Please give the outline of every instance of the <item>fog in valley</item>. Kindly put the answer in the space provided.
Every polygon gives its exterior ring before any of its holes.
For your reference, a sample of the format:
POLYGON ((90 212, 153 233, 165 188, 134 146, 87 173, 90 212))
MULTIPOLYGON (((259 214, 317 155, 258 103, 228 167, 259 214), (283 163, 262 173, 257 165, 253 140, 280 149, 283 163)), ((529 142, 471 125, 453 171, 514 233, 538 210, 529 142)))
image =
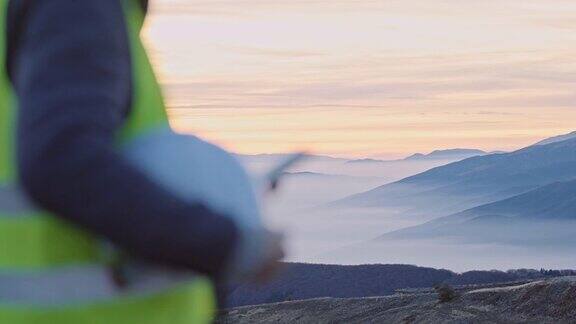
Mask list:
MULTIPOLYGON (((576 177, 576 168, 571 166, 576 160, 576 155, 572 153, 576 140, 571 137, 564 141, 546 142, 509 153, 480 154, 470 157, 455 157, 451 159, 427 159, 386 161, 372 160, 352 160, 313 156, 308 158, 285 173, 278 191, 263 199, 266 220, 271 226, 285 230, 288 238, 288 261, 341 264, 410 264, 450 269, 456 271, 523 268, 575 268, 576 223, 572 215, 576 208, 576 184, 570 181, 576 177)), ((240 156, 255 178, 260 177, 281 159, 283 155, 240 156)))

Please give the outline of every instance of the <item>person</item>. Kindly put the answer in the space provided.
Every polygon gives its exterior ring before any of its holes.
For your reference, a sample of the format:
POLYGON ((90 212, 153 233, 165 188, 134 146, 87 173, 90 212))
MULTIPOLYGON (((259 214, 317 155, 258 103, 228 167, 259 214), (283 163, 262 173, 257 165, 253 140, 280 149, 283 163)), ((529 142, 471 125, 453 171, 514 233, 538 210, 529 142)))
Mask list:
POLYGON ((0 199, 0 271, 11 274, 0 278, 0 320, 9 319, 13 322, 30 322, 37 318, 45 322, 53 316, 63 321, 77 322, 94 315, 103 322, 114 323, 123 319, 142 323, 211 321, 210 290, 214 283, 236 275, 264 278, 274 271, 283 255, 281 241, 276 234, 264 229, 250 233, 239 231, 233 220, 201 204, 191 204, 168 192, 127 161, 117 149, 118 138, 136 137, 152 124, 167 123, 162 98, 138 35, 148 1, 136 0, 9 0, 4 0, 2 7, 4 79, 0 84, 0 199), (102 283, 90 285, 84 279, 98 281, 103 274, 92 264, 105 260, 106 267, 120 259, 102 252, 100 237, 110 242, 124 253, 160 267, 194 274, 195 288, 187 291, 179 286, 137 296, 142 305, 122 299, 129 293, 116 294, 122 288, 119 282, 105 292, 102 283), (18 281, 38 283, 31 295, 17 287, 18 281), (31 278, 18 271, 25 268, 40 272, 31 278), (90 264, 89 270, 74 272, 76 266, 90 264), (9 115, 9 106, 17 107, 17 118, 9 115), (15 300, 25 307, 12 308, 15 300), (9 217, 13 214, 26 214, 26 217, 9 217), (35 207, 31 209, 28 198, 35 207))

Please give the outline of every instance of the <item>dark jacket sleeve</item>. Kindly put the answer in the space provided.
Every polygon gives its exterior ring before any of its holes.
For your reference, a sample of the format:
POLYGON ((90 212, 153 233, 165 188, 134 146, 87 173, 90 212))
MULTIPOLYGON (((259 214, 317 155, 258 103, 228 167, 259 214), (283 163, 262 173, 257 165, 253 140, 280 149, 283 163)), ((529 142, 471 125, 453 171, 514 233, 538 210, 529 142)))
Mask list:
POLYGON ((10 44, 9 70, 19 102, 19 115, 17 141, 19 175, 23 186, 31 198, 42 207, 94 233, 110 240, 130 253, 143 259, 177 267, 182 267, 215 275, 223 269, 238 239, 237 227, 227 218, 213 213, 204 207, 190 205, 172 196, 126 162, 116 151, 113 144, 115 132, 120 128, 129 112, 131 96, 131 73, 129 49, 120 0, 32 0, 26 9, 19 5, 24 1, 12 0, 9 12, 9 38, 14 42, 10 44), (19 29, 22 20, 14 21, 16 17, 21 17, 22 10, 26 10, 26 20, 24 28, 19 29))

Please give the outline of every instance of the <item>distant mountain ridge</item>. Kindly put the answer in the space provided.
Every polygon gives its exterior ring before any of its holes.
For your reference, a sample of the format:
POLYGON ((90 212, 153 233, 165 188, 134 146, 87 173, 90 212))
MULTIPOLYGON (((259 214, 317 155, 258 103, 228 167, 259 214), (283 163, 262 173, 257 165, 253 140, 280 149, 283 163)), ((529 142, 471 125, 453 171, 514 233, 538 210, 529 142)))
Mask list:
POLYGON ((461 161, 438 167, 422 173, 337 201, 332 205, 345 206, 378 207, 394 207, 421 214, 426 213, 431 216, 441 216, 454 213, 485 204, 512 197, 558 181, 576 179, 576 138, 566 140, 553 142, 549 144, 530 146, 513 152, 472 157, 461 161))
POLYGON ((368 158, 364 158, 362 159, 356 159, 347 161, 347 163, 382 163, 393 162, 396 160, 384 160, 368 158))
POLYGON ((460 158, 462 159, 476 156, 489 154, 486 152, 481 150, 475 149, 464 149, 459 148, 455 149, 436 150, 428 154, 417 153, 404 158, 404 160, 411 160, 434 159, 451 159, 460 158))
MULTIPOLYGON (((454 149, 436 150, 428 154, 416 153, 401 159, 393 159, 389 160, 373 158, 361 158, 355 159, 351 158, 335 157, 324 155, 307 154, 306 157, 313 160, 338 161, 349 163, 385 163, 407 161, 430 160, 452 160, 463 159, 474 156, 490 154, 487 152, 476 149, 463 149, 458 148, 454 149)), ((235 155, 241 159, 281 159, 290 155, 290 153, 265 153, 261 154, 237 154, 235 155)))
MULTIPOLYGON (((288 157, 293 153, 263 153, 261 154, 235 154, 238 158, 243 159, 282 159, 288 157)), ((337 161, 348 161, 348 159, 323 155, 306 154, 306 159, 318 160, 337 161)))
POLYGON ((347 163, 394 163, 406 161, 415 161, 438 160, 460 160, 471 157, 481 155, 485 155, 490 153, 481 150, 475 149, 465 149, 457 148, 455 149, 435 150, 428 154, 416 153, 404 158, 392 160, 387 160, 370 158, 354 159, 347 161, 347 163))
POLYGON ((545 145, 553 143, 559 142, 576 138, 576 131, 572 132, 567 134, 556 136, 549 138, 543 140, 532 145, 545 145))
POLYGON ((328 178, 353 179, 379 179, 378 177, 358 176, 347 175, 341 174, 325 173, 306 171, 299 171, 297 172, 283 172, 284 177, 285 176, 292 177, 309 177, 324 178, 328 178))
POLYGON ((576 180, 564 182, 559 182, 540 187, 526 193, 492 203, 480 206, 458 213, 433 220, 424 224, 403 229, 383 235, 380 239, 410 239, 449 238, 465 241, 495 243, 538 244, 570 246, 576 242, 576 180))

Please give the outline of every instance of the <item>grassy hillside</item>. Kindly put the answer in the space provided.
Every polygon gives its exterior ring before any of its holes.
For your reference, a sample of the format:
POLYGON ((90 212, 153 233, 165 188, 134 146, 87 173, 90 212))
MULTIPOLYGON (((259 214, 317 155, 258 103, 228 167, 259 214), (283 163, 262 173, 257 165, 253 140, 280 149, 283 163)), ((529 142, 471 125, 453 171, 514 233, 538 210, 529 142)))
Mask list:
POLYGON ((218 323, 389 323, 532 323, 576 323, 576 277, 565 277, 509 286, 475 289, 461 293, 449 301, 440 302, 436 293, 419 293, 370 298, 349 298, 343 299, 327 298, 243 307, 229 310, 223 313, 218 323))
POLYGON ((480 284, 538 278, 549 275, 535 270, 512 270, 507 272, 497 271, 473 271, 460 274, 446 270, 406 265, 361 265, 355 266, 288 263, 284 273, 271 283, 263 286, 253 285, 243 285, 230 287, 227 306, 232 307, 325 297, 344 298, 359 297, 382 296, 394 294, 396 289, 409 288, 421 288, 430 287, 440 283, 447 283, 460 285, 469 284, 480 284))

